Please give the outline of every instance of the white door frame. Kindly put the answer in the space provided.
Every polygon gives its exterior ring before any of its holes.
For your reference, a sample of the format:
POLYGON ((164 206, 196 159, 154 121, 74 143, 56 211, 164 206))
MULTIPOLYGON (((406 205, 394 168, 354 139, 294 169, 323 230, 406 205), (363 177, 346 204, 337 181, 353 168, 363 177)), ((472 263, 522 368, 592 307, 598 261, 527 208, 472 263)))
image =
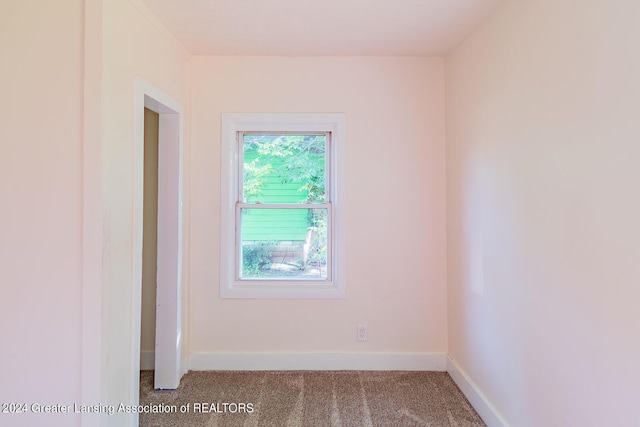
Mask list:
POLYGON ((158 230, 156 313, 155 370, 155 389, 177 389, 183 373, 181 369, 182 337, 182 235, 183 213, 182 205, 183 193, 182 183, 183 121, 183 106, 138 76, 136 80, 135 124, 136 134, 134 158, 134 226, 133 230, 134 252, 133 274, 131 364, 132 368, 131 395, 135 397, 135 405, 139 400, 140 339, 141 325, 142 244, 143 232, 144 144, 144 107, 159 114, 158 166, 158 230))

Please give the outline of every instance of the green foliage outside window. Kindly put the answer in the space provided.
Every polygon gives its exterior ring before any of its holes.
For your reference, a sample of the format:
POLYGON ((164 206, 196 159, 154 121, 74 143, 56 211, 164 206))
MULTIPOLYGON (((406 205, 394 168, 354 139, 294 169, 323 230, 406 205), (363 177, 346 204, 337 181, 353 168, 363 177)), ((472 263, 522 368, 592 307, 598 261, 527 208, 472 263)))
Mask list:
POLYGON ((270 269, 273 258, 270 253, 275 247, 284 242, 299 242, 300 249, 305 242, 305 260, 307 265, 319 266, 326 265, 327 247, 327 226, 326 209, 313 209, 313 203, 323 203, 327 200, 326 191, 326 157, 327 139, 325 134, 294 135, 290 134, 263 134, 245 133, 243 139, 243 198, 246 203, 293 204, 310 204, 303 209, 243 209, 242 222, 243 264, 243 274, 253 276, 259 272, 270 269))

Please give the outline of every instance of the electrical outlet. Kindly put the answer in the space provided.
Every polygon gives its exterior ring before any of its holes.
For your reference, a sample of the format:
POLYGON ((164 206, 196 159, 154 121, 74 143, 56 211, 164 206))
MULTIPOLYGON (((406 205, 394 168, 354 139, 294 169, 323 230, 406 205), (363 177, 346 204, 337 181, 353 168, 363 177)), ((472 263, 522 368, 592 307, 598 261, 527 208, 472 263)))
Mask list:
POLYGON ((357 340, 360 341, 367 341, 368 337, 368 335, 367 326, 363 325, 359 325, 357 328, 357 340))

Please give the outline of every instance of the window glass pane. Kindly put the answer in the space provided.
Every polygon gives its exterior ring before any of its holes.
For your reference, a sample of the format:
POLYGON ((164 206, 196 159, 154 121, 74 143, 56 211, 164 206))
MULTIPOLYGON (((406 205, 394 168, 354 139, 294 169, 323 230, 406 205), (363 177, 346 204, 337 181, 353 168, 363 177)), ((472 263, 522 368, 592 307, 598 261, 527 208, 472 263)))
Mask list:
POLYGON ((319 279, 323 280, 327 278, 327 209, 276 209, 242 208, 241 213, 241 246, 240 279, 319 279))
POLYGON ((325 186, 326 181, 325 164, 325 158, 327 139, 325 134, 308 134, 304 135, 290 134, 268 134, 246 133, 243 136, 243 174, 242 197, 243 201, 249 203, 321 203, 326 201, 325 186))

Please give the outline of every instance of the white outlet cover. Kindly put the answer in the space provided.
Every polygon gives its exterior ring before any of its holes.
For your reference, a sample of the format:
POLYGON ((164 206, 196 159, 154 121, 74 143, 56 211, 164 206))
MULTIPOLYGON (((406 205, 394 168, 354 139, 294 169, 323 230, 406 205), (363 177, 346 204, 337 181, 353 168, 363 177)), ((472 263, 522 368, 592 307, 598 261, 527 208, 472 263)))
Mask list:
POLYGON ((357 329, 357 340, 360 341, 367 341, 368 337, 368 333, 367 326, 363 325, 359 325, 357 329))

